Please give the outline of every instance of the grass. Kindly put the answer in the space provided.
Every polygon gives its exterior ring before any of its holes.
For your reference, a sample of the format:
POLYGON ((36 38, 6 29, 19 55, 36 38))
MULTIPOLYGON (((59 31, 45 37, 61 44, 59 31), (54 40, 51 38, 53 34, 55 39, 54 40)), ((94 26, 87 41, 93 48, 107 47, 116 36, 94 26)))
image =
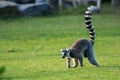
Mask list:
POLYGON ((74 80, 80 80, 78 79, 85 80, 119 80, 120 68, 120 50, 119 52, 120 44, 120 34, 119 30, 120 30, 119 24, 120 20, 120 16, 118 15, 110 14, 108 15, 102 14, 100 15, 94 15, 93 17, 93 21, 95 28, 97 36, 96 37, 96 42, 94 47, 95 49, 96 54, 95 55, 97 60, 101 66, 99 67, 95 67, 90 64, 87 59, 84 59, 84 67, 78 67, 74 69, 67 69, 66 66, 66 61, 63 59, 61 59, 60 49, 63 48, 67 48, 76 40, 80 38, 89 38, 88 32, 86 28, 85 29, 84 19, 84 15, 58 16, 54 17, 38 18, 27 18, 11 19, 7 21, 3 20, 0 20, 0 66, 4 66, 0 70, 3 71, 0 77, 1 80, 18 80, 16 79, 23 80, 74 80), (6 70, 1 70, 4 69, 6 70))

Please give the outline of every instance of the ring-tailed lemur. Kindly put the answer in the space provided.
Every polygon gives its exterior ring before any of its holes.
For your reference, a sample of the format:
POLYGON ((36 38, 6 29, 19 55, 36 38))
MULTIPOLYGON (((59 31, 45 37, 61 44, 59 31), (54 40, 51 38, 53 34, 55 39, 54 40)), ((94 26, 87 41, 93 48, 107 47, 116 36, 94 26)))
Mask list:
POLYGON ((78 66, 78 61, 79 61, 81 66, 83 66, 83 54, 85 58, 87 57, 90 63, 96 66, 100 66, 99 65, 95 59, 94 54, 94 50, 93 48, 95 36, 95 32, 94 28, 92 24, 92 14, 93 12, 97 12, 98 13, 100 11, 98 7, 94 6, 89 6, 91 7, 88 7, 86 12, 85 13, 85 21, 86 27, 89 31, 90 36, 90 40, 84 39, 77 40, 74 44, 73 42, 73 44, 70 48, 66 49, 65 50, 61 49, 62 54, 62 58, 65 58, 66 56, 67 60, 67 67, 69 68, 73 68, 78 66), (74 66, 72 66, 70 65, 71 59, 72 57, 74 61, 74 66))

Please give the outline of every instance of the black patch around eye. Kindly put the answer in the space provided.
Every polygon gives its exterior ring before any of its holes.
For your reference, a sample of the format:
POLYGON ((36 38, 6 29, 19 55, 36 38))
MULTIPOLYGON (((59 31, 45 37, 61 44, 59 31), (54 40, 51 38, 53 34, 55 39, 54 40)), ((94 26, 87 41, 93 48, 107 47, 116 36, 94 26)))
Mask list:
POLYGON ((66 56, 66 53, 63 54, 66 56))
POLYGON ((66 50, 61 51, 65 54, 62 55, 66 56, 68 51, 66 50))

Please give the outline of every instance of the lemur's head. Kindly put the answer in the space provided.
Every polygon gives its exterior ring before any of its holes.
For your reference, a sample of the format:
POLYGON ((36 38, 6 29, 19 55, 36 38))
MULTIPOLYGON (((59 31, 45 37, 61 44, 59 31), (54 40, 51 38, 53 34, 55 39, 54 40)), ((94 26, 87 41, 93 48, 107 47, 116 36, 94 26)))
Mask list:
POLYGON ((70 57, 70 49, 61 49, 62 57, 62 58, 69 57, 70 57))

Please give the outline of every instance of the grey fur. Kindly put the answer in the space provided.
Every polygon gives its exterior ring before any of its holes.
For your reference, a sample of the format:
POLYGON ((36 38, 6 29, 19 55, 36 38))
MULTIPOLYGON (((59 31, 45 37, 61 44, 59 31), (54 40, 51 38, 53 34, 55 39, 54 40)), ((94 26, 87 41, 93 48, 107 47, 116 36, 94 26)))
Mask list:
POLYGON ((62 54, 62 58, 67 58, 67 68, 74 68, 78 66, 78 61, 79 61, 81 68, 83 65, 83 54, 86 59, 87 57, 89 61, 92 65, 96 66, 100 66, 99 65, 95 59, 93 46, 94 44, 95 35, 95 31, 93 26, 92 23, 92 19, 91 21, 92 17, 92 12, 99 12, 99 8, 98 8, 94 6, 90 6, 92 7, 88 7, 88 9, 85 13, 85 19, 86 27, 89 31, 90 35, 90 40, 84 39, 76 40, 78 41, 74 42, 72 46, 68 49, 63 50, 63 49, 61 50, 62 54), (74 66, 71 66, 71 59, 72 57, 74 61, 72 62, 74 62, 74 66))
POLYGON ((88 59, 90 63, 96 66, 99 66, 96 60, 95 60, 93 47, 90 41, 86 39, 79 39, 81 40, 77 40, 71 47, 70 49, 69 47, 70 55, 71 56, 65 56, 68 54, 68 50, 62 50, 62 53, 64 53, 63 57, 64 56, 63 58, 67 57, 67 67, 70 68, 74 68, 78 66, 78 60, 80 63, 81 68, 83 65, 83 55, 87 53, 88 59), (74 66, 72 66, 70 65, 71 59, 69 58, 73 58, 74 60, 74 66))

